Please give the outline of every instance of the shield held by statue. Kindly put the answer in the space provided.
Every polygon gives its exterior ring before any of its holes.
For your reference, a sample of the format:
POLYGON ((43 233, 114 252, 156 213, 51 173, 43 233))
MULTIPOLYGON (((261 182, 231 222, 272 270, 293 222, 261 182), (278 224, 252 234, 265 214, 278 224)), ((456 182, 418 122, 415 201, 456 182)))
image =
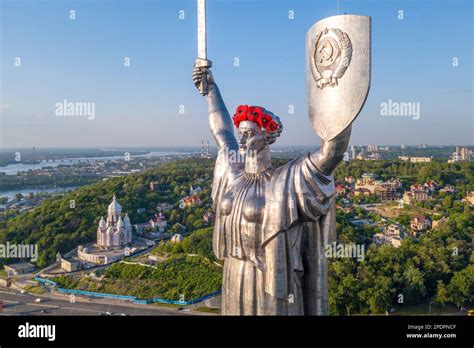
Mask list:
POLYGON ((369 91, 371 70, 371 18, 366 16, 348 15, 340 15, 323 19, 313 25, 307 33, 306 42, 308 103, 310 121, 317 134, 326 141, 331 140, 349 126, 361 111, 369 91))

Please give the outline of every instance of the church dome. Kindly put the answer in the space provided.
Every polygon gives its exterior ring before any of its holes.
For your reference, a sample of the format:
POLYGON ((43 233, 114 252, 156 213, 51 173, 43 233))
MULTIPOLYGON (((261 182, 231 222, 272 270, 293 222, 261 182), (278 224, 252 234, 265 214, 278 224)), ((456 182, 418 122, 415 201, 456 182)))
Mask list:
POLYGON ((108 207, 108 211, 109 213, 113 213, 120 214, 121 210, 121 207, 117 200, 115 194, 111 203, 108 207))
POLYGON ((124 218, 125 227, 126 226, 132 225, 131 224, 130 219, 127 213, 124 218))
POLYGON ((117 228, 120 229, 124 227, 124 223, 121 217, 120 216, 117 224, 117 228))
POLYGON ((101 229, 105 229, 106 227, 106 223, 103 217, 101 217, 99 224, 99 228, 101 229))

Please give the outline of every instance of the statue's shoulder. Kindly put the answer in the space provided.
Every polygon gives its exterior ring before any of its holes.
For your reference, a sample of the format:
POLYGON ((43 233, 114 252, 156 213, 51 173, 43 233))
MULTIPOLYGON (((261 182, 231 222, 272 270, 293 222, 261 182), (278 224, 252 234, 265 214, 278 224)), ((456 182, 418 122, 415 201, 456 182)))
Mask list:
POLYGON ((324 185, 332 184, 334 180, 332 175, 327 175, 321 172, 310 159, 310 152, 298 158, 294 159, 283 165, 275 169, 272 179, 275 182, 279 182, 286 181, 289 179, 295 179, 296 177, 311 181, 316 181, 324 185))
POLYGON ((290 171, 294 170, 299 167, 307 160, 308 156, 306 154, 298 158, 291 160, 285 164, 284 164, 280 166, 275 169, 273 175, 276 176, 282 175, 289 172, 290 171))

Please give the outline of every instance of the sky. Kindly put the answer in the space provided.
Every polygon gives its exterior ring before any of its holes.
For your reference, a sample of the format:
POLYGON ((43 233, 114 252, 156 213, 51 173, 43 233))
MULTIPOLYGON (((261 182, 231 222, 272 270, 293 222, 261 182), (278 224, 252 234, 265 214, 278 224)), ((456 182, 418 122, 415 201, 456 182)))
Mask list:
MULTIPOLYGON (((0 147, 42 147, 199 146, 202 140, 213 140, 207 122, 207 103, 194 87, 191 77, 193 64, 197 54, 196 1, 192 0, 35 0, 0 0, 0 147), (94 117, 83 115, 70 116, 58 115, 58 104, 64 101, 94 104, 94 117)), ((474 133, 473 110, 473 5, 471 0, 436 1, 430 0, 207 0, 208 57, 214 62, 212 70, 231 115, 239 104, 260 105, 280 116, 285 128, 277 145, 317 145, 321 142, 309 122, 306 99, 305 40, 306 31, 321 18, 345 13, 372 16, 372 72, 370 92, 364 107, 353 125, 351 144, 454 144, 473 145, 474 133), (381 115, 381 105, 390 101, 419 103, 420 117, 389 117, 381 115), (288 113, 292 104, 295 113, 288 113)))

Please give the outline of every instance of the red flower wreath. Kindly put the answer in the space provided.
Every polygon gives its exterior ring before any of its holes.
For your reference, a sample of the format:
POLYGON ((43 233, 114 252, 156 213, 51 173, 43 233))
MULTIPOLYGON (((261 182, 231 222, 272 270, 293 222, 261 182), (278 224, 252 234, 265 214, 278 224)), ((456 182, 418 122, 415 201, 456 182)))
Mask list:
POLYGON ((239 127, 240 122, 245 121, 249 121, 253 122, 257 124, 261 127, 270 132, 274 132, 278 129, 278 125, 270 114, 266 113, 262 107, 256 106, 241 105, 237 107, 237 108, 235 113, 233 117, 233 121, 236 127, 239 127))

